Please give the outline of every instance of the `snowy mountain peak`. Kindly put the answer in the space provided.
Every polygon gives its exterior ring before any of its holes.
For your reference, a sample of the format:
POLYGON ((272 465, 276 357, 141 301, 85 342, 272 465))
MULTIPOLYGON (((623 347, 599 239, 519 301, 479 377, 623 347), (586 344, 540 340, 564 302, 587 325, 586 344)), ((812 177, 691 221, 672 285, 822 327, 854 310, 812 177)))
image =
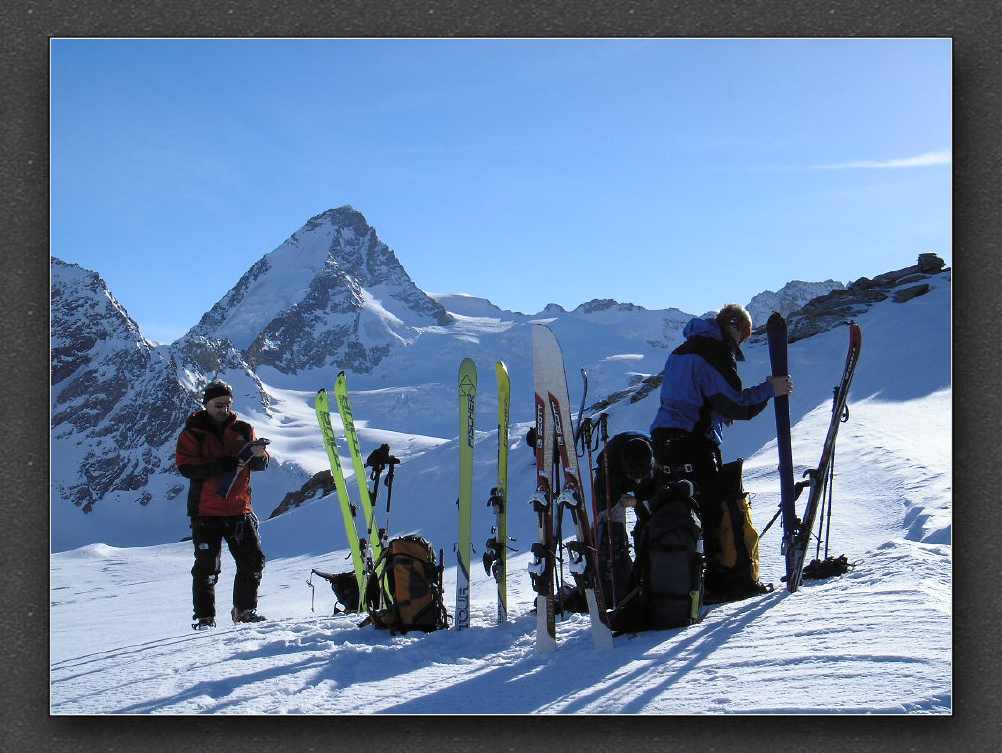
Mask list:
POLYGON ((50 262, 51 278, 50 302, 52 309, 52 354, 53 384, 57 384, 75 371, 80 364, 73 356, 85 354, 99 342, 111 342, 147 351, 154 345, 144 338, 138 325, 113 295, 99 274, 51 256, 50 262))
POLYGON ((213 307, 187 335, 233 342, 257 365, 269 365, 284 373, 294 373, 337 360, 340 367, 366 372, 379 362, 392 344, 412 338, 417 327, 450 324, 451 318, 444 308, 415 285, 391 249, 382 241, 360 212, 346 205, 313 216, 285 242, 254 264, 225 296, 213 307))

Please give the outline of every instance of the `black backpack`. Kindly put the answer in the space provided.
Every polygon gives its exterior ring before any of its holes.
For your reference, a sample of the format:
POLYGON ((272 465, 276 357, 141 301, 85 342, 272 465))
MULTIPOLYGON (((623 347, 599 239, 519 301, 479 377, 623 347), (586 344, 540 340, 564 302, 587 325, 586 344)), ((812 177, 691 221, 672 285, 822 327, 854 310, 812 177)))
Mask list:
MULTIPOLYGON (((329 573, 313 569, 310 575, 315 574, 329 582, 336 598, 334 614, 342 614, 356 613, 360 611, 359 606, 361 601, 357 579, 354 570, 340 573, 329 573)), ((312 587, 312 583, 308 581, 308 585, 312 587)))
POLYGON ((664 485, 652 500, 641 503, 637 508, 638 522, 633 533, 636 556, 631 573, 629 592, 610 613, 610 627, 616 632, 633 632, 650 629, 664 629, 691 625, 702 620, 703 576, 702 530, 698 504, 694 497, 694 486, 687 480, 664 485))

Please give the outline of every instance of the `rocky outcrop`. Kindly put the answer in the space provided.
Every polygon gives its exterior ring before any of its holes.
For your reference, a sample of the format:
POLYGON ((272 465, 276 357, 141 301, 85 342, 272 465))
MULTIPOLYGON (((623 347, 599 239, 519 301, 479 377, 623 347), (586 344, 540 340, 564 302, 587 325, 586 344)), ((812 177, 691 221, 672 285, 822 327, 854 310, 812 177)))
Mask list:
POLYGON ((613 299, 594 299, 579 305, 574 311, 575 313, 586 314, 613 309, 619 311, 645 311, 644 307, 629 303, 621 303, 613 299))
POLYGON ((898 303, 902 303, 927 293, 930 289, 930 284, 925 284, 917 285, 899 290, 894 293, 893 298, 894 302, 898 303))
MULTIPOLYGON (((881 274, 871 279, 862 277, 852 283, 845 289, 837 289, 813 299, 787 316, 789 341, 793 342, 828 330, 860 315, 870 308, 873 304, 887 299, 893 295, 895 302, 903 303, 926 293, 930 288, 928 284, 912 285, 923 280, 947 270, 942 259, 935 254, 928 253, 920 255, 915 265, 881 274), (903 285, 912 286, 902 290, 903 285)), ((765 339, 764 326, 760 326, 753 332, 753 340, 765 339)))
POLYGON ((834 290, 840 290, 846 288, 843 283, 833 280, 828 280, 821 282, 807 282, 795 280, 788 283, 778 291, 764 291, 753 297, 746 307, 755 325, 762 325, 774 311, 786 316, 799 309, 811 300, 829 293, 834 290))
POLYGON ((323 497, 334 492, 336 487, 330 470, 324 470, 311 477, 300 489, 289 492, 269 515, 269 519, 274 518, 299 506, 310 499, 323 497))

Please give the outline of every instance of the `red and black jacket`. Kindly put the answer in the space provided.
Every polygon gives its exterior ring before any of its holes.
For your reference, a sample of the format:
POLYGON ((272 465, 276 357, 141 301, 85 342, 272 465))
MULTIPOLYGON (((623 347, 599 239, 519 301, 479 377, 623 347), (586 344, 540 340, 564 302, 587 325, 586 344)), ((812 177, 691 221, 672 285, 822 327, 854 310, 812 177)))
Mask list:
POLYGON ((189 416, 177 443, 176 464, 179 472, 190 481, 187 510, 189 516, 236 516, 252 512, 251 500, 250 471, 264 470, 268 463, 268 456, 254 457, 243 467, 238 466, 238 456, 248 443, 255 439, 254 429, 248 423, 238 420, 232 413, 224 423, 218 425, 204 409, 189 416), (236 476, 228 495, 224 492, 236 476))

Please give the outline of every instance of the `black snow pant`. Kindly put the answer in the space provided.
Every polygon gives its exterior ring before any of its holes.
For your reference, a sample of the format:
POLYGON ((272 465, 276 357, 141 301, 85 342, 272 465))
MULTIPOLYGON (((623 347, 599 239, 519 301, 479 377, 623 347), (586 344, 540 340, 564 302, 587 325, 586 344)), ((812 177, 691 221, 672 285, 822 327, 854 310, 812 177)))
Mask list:
POLYGON ((215 599, 214 588, 221 570, 221 545, 224 538, 236 564, 236 572, 233 585, 233 606, 241 610, 255 609, 257 605, 257 593, 266 558, 262 551, 257 518, 252 514, 238 516, 197 516, 192 519, 192 539, 194 547, 195 561, 191 571, 193 582, 192 590, 194 614, 192 619, 215 618, 215 599))
POLYGON ((718 549, 723 510, 720 489, 719 473, 722 466, 722 457, 719 447, 709 439, 679 429, 656 429, 651 433, 655 460, 663 474, 668 472, 673 479, 686 478, 695 484, 704 541, 704 553, 707 560, 708 570, 712 570, 719 557, 718 549), (692 466, 690 471, 685 471, 684 466, 692 466))

